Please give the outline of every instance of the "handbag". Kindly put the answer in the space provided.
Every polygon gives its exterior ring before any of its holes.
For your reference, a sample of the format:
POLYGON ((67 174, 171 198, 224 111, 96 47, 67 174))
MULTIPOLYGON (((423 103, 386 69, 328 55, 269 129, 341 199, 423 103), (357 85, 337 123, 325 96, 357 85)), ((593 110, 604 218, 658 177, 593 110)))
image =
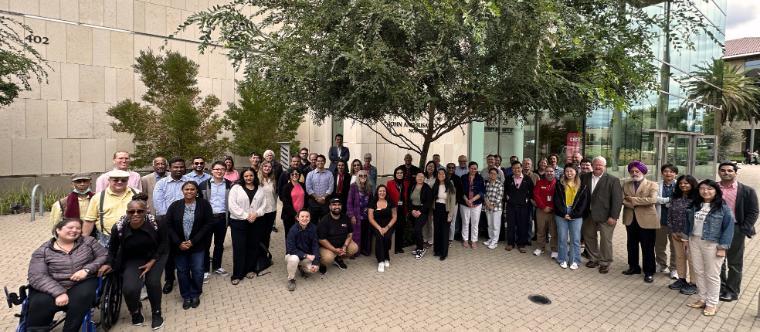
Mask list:
POLYGON ((255 263, 254 272, 259 276, 266 275, 272 272, 261 273, 273 265, 272 256, 269 251, 263 243, 259 243, 260 249, 263 254, 259 255, 255 263))

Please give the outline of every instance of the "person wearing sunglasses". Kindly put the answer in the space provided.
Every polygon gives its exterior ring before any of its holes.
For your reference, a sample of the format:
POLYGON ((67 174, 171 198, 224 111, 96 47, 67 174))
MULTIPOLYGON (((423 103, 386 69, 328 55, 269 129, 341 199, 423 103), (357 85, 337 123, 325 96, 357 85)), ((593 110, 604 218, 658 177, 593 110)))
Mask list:
POLYGON ((200 156, 193 157, 192 166, 192 170, 184 176, 189 181, 194 181, 199 184, 211 179, 211 174, 205 173, 205 169, 206 163, 204 158, 200 156))
POLYGON ((107 246, 109 233, 112 227, 119 219, 127 209, 127 205, 138 191, 128 187, 129 178, 129 173, 122 170, 112 170, 107 173, 109 186, 103 191, 97 192, 91 199, 84 217, 82 229, 82 234, 86 236, 93 236, 97 238, 102 245, 107 246))
POLYGON ((72 186, 72 190, 69 194, 55 202, 51 207, 50 218, 51 225, 54 225, 66 218, 72 218, 82 220, 89 204, 91 198, 93 194, 90 188, 91 179, 89 174, 76 174, 71 177, 72 186))
POLYGON ((161 327, 164 321, 161 312, 162 291, 161 286, 161 276, 166 262, 169 249, 167 227, 165 223, 157 221, 154 216, 150 214, 146 201, 147 195, 139 192, 128 205, 126 212, 112 228, 108 251, 108 257, 106 263, 99 269, 99 276, 114 270, 122 276, 122 292, 130 314, 132 325, 142 326, 144 319, 140 297, 141 287, 145 286, 148 296, 152 316, 151 327, 156 330, 161 327))

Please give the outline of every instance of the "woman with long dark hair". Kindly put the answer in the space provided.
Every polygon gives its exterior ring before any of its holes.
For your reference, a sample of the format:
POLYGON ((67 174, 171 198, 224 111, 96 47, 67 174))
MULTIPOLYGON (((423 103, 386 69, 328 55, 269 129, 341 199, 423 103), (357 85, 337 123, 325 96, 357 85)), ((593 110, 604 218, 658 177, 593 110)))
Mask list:
POLYGON ((571 270, 576 270, 581 263, 580 248, 580 236, 583 216, 589 204, 590 194, 590 190, 580 179, 577 175, 577 170, 573 164, 569 163, 564 166, 564 172, 562 177, 555 187, 554 201, 555 223, 557 224, 558 244, 558 256, 557 261, 562 269, 568 268, 568 234, 572 246, 569 259, 571 262, 569 266, 571 270))
POLYGON ((177 273, 177 278, 183 302, 182 309, 197 308, 200 303, 200 296, 202 291, 204 272, 204 255, 209 239, 208 235, 211 225, 213 213, 210 203, 205 199, 197 197, 198 189, 198 184, 192 180, 183 184, 181 188, 183 195, 183 199, 173 202, 167 210, 166 219, 169 226, 169 237, 171 241, 177 273))
POLYGON ((257 230, 255 224, 263 214, 264 193, 259 191, 259 185, 255 170, 250 168, 243 171, 241 181, 230 189, 228 200, 228 205, 230 216, 230 230, 232 239, 233 261, 233 270, 231 276, 231 283, 236 286, 245 277, 251 279, 255 276, 254 268, 256 255, 258 251, 257 230))
POLYGON ((374 197, 369 204, 368 209, 368 218, 375 237, 375 254, 378 264, 378 272, 384 272, 390 265, 390 257, 389 253, 390 249, 392 236, 396 222, 397 214, 397 208, 393 201, 389 199, 386 185, 379 185, 376 190, 374 197))
POLYGON ((234 183, 240 180, 240 174, 235 168, 234 161, 232 157, 230 156, 225 156, 224 161, 225 169, 224 178, 234 183))
POLYGON ((297 169, 292 169, 289 175, 289 179, 287 183, 283 185, 279 193, 279 197, 282 203, 281 218, 283 222, 285 236, 286 240, 290 230, 296 223, 296 219, 299 211, 303 210, 306 206, 306 192, 304 184, 299 181, 301 175, 301 171, 297 169))
POLYGON ((423 258, 426 251, 424 247, 422 230, 424 226, 428 221, 428 216, 432 199, 430 187, 425 182, 425 175, 420 171, 415 178, 415 183, 409 187, 408 197, 409 203, 409 221, 413 224, 414 230, 413 236, 416 246, 413 252, 417 260, 423 258))
POLYGON ((689 307, 703 309, 703 315, 712 317, 716 314, 720 288, 720 273, 727 251, 733 239, 735 219, 731 210, 725 203, 722 197, 722 191, 718 183, 708 179, 699 183, 698 187, 699 193, 687 214, 687 221, 685 225, 685 234, 688 238, 690 256, 694 270, 699 297, 698 301, 688 304, 689 307))
POLYGON ((694 270, 691 266, 691 261, 688 256, 688 238, 685 234, 685 228, 688 210, 698 195, 698 184, 696 179, 690 175, 682 175, 676 179, 676 186, 670 200, 668 210, 667 223, 671 233, 671 240, 674 245, 676 261, 676 269, 678 273, 679 279, 669 285, 669 289, 679 290, 682 294, 689 295, 695 294, 697 290, 695 283, 695 279, 694 270), (687 268, 690 276, 688 283, 686 278, 687 274, 687 268))
POLYGON ((397 167, 394 171, 393 178, 387 181, 386 186, 390 202, 391 200, 396 205, 397 211, 397 219, 395 225, 395 247, 394 254, 404 253, 405 240, 405 236, 407 232, 407 223, 406 225, 408 211, 407 207, 408 203, 408 190, 410 183, 405 177, 404 166, 403 165, 397 167))
POLYGON ((441 168, 436 171, 436 181, 433 185, 431 193, 433 197, 434 233, 434 256, 438 256, 441 261, 447 259, 449 246, 448 244, 450 225, 455 215, 457 207, 456 198, 457 193, 453 184, 448 178, 446 169, 441 168))

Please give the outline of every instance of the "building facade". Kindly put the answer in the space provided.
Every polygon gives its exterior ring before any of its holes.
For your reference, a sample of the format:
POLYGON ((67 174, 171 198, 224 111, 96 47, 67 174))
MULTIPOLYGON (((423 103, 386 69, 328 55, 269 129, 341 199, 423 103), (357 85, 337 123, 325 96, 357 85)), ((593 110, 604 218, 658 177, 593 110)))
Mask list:
MULTIPOLYGON (((731 65, 737 67, 748 76, 760 79, 760 37, 749 37, 726 41, 723 59, 731 65)), ((752 124, 748 121, 738 121, 731 126, 740 129, 744 138, 734 144, 731 151, 738 152, 747 150, 756 151, 760 150, 760 137, 758 137, 757 122, 759 119, 754 119, 755 125, 752 129, 752 124), (755 133, 752 134, 753 128, 755 133)))

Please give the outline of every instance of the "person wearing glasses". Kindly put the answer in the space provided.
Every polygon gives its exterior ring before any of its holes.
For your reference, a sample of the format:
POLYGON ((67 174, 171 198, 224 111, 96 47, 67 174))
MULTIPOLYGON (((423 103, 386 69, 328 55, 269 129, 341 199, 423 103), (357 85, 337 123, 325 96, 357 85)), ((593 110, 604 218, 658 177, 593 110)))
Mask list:
POLYGON ((122 276, 122 292, 130 314, 133 325, 142 326, 144 319, 140 297, 141 287, 145 286, 150 304, 152 317, 151 328, 156 329, 161 327, 164 321, 161 312, 162 291, 161 286, 161 277, 168 254, 168 240, 167 227, 165 223, 156 221, 155 217, 149 214, 146 201, 148 196, 143 193, 136 194, 127 207, 126 214, 112 227, 106 263, 99 269, 99 276, 114 270, 122 276))
POLYGON ((82 226, 82 234, 86 236, 95 236, 101 244, 105 246, 108 242, 109 231, 123 214, 132 198, 138 191, 128 187, 129 177, 129 173, 121 170, 112 170, 107 173, 109 186, 103 191, 97 192, 90 201, 84 218, 84 222, 82 226))
POLYGON ((300 162, 300 166, 299 167, 303 174, 307 173, 311 170, 310 165, 309 153, 309 149, 305 147, 302 147, 299 151, 300 162), (307 170, 309 171, 304 171, 307 170))
POLYGON ((221 276, 227 276, 228 272, 221 266, 224 249, 224 243, 227 231, 228 221, 228 211, 227 202, 232 182, 224 178, 226 167, 222 161, 215 161, 212 165, 212 175, 211 179, 199 184, 199 191, 202 197, 209 201, 212 207, 213 213, 209 238, 213 238, 213 256, 211 256, 211 247, 212 241, 208 241, 204 259, 204 283, 208 283, 211 270, 215 274, 221 276))
POLYGON ((185 175, 186 179, 190 181, 190 180, 195 182, 199 184, 210 179, 212 176, 204 172, 205 168, 205 160, 202 156, 197 156, 193 158, 192 165, 192 170, 185 175))
POLYGON ((76 174, 71 178, 72 186, 72 191, 66 196, 57 201, 51 206, 50 219, 51 225, 54 225, 66 218, 71 218, 83 220, 91 198, 93 194, 90 189, 91 179, 89 174, 76 174))

